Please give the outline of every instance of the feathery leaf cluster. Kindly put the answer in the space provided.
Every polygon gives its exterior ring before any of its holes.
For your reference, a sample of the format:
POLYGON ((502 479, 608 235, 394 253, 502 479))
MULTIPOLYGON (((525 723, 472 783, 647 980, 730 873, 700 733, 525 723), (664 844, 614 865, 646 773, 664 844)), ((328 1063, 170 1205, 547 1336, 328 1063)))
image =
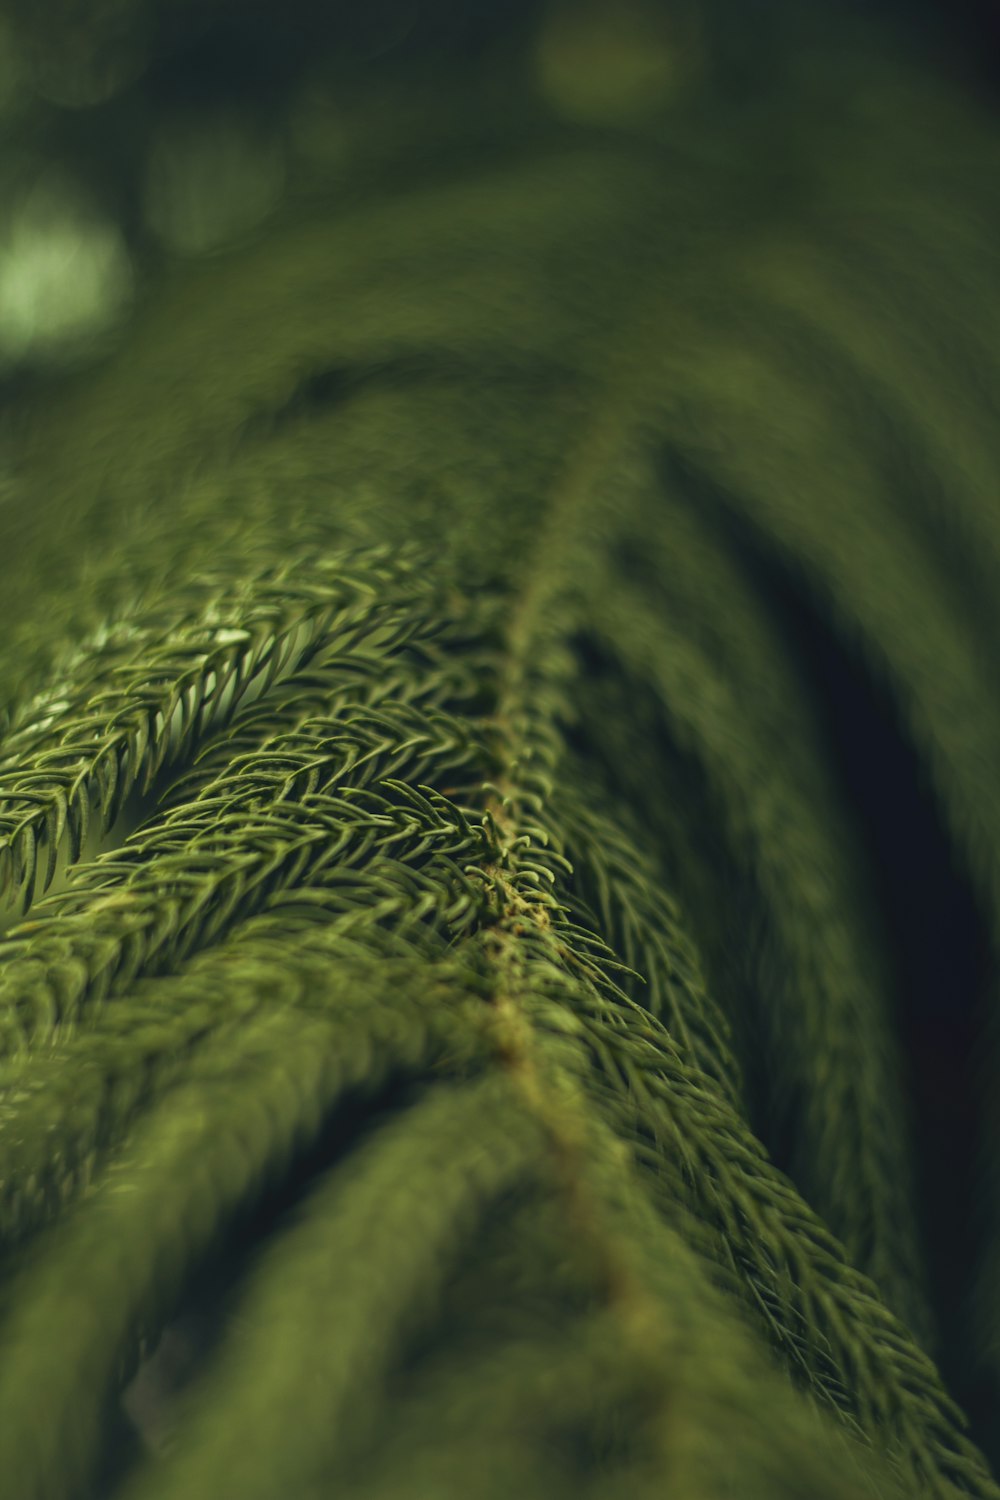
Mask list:
MULTIPOLYGON (((822 68, 806 44, 776 96, 697 103, 615 126, 553 119, 517 74, 518 126, 490 115, 473 158, 462 146, 463 89, 433 164, 407 145, 404 109, 385 178, 340 198, 302 193, 257 242, 159 277, 116 353, 12 417, 10 494, 2 496, 0 691, 0 1490, 18 1500, 493 1497, 1000 1497, 950 1385, 972 1346, 925 1267, 926 1215, 892 946, 817 659, 836 661, 884 706, 970 884, 989 957, 988 1069, 998 1068, 995 956, 1000 944, 1000 722, 994 661, 1000 635, 997 211, 976 188, 1000 168, 991 122, 886 56, 882 110, 847 56, 836 110, 805 109, 793 78, 822 68), (156 1396, 157 1356, 199 1296, 214 1306, 180 1389, 156 1396)), ((995 1376, 1000 1340, 1000 1210, 980 1233, 981 1368, 995 1376)), ((995 1175, 983 1102, 981 1194, 1000 1201, 995 1175)))

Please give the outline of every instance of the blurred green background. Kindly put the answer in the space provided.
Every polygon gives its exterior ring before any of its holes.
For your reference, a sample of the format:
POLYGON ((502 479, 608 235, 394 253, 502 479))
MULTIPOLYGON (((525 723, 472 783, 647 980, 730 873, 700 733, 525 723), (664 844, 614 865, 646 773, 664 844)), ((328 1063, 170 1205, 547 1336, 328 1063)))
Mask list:
POLYGON ((8 0, 0 6, 0 400, 105 352, 161 269, 175 260, 221 253, 255 234, 305 196, 361 194, 386 161, 397 159, 401 142, 425 160, 460 136, 472 151, 500 131, 528 131, 539 115, 622 130, 661 116, 687 117, 694 132, 703 117, 788 88, 787 57, 811 34, 818 66, 803 80, 804 107, 843 87, 837 65, 851 49, 856 76, 872 23, 890 29, 890 48, 919 58, 989 104, 994 95, 1000 51, 1000 13, 986 0, 886 0, 876 4, 790 5, 774 0, 382 0, 360 4, 217 0, 8 0))

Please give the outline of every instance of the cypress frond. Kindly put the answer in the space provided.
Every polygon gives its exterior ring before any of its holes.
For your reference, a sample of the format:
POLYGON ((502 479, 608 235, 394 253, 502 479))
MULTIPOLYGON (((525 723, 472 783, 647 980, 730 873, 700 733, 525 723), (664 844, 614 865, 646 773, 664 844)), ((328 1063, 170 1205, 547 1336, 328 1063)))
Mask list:
MULTIPOLYGON (((531 1, 475 22, 489 42, 430 64, 423 6, 367 92, 338 58, 353 23, 290 6, 313 46, 282 53, 276 9, 263 0, 254 12, 271 81, 288 194, 258 235, 185 262, 135 237, 140 295, 115 345, 58 378, 10 378, 0 494, 0 1492, 17 1500, 525 1498, 999 1499, 987 1412, 1000 1387, 1000 1193, 989 1151, 1000 945, 1000 716, 995 699, 1000 587, 996 211, 983 187, 1000 160, 987 113, 860 23, 767 0, 775 36, 766 47, 728 3, 629 10, 642 48, 604 10, 531 1), (907 951, 948 956, 947 936, 901 927, 892 892, 958 890, 982 960, 954 957, 967 1041, 960 1088, 976 1098, 979 1177, 949 1197, 917 1057, 929 997, 906 992, 907 951), (948 850, 949 868, 919 871, 879 804, 900 780, 909 797, 902 840, 948 850), (872 764, 851 750, 844 702, 865 705, 872 764)), ((91 106, 84 47, 73 106, 160 169, 178 45, 241 53, 215 0, 201 22, 142 5, 117 20, 138 72, 91 106)), ((70 52, 20 6, 0 6, 21 46, 60 73, 70 52)), ((39 150, 68 148, 63 117, 38 101, 39 150)), ((121 236, 147 211, 124 181, 121 236)))

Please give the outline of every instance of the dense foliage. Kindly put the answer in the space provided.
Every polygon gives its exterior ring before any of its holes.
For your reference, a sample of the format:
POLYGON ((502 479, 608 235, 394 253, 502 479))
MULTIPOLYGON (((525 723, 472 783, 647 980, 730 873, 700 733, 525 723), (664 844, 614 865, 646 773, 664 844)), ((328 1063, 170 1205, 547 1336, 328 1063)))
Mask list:
POLYGON ((75 110, 90 207, 75 223, 106 277, 86 319, 44 323, 48 284, 23 282, 23 225, 0 252, 0 300, 10 297, 0 497, 0 885, 0 1491, 20 1500, 390 1497, 1000 1497, 991 1473, 1000 1354, 997 954, 1000 950, 1000 523, 998 137, 992 111, 839 10, 825 26, 761 7, 767 41, 717 5, 470 8, 459 25, 442 4, 359 38, 333 6, 314 57, 306 11, 252 7, 254 48, 211 88, 234 23, 227 7, 107 7, 89 50, 46 44, 35 9, 6 13, 24 55, 77 61, 76 95, 37 67, 12 183, 70 171, 64 110, 75 110), (188 77, 201 78, 197 128, 174 119, 188 77), (135 159, 100 149, 127 122, 135 159))

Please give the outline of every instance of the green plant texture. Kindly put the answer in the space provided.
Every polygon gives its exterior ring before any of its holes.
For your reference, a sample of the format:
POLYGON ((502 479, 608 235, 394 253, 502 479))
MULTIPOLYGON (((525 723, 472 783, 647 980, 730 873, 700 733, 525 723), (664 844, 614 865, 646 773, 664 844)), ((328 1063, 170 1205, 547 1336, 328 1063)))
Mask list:
POLYGON ((343 88, 346 154, 333 179, 295 183, 262 230, 211 254, 158 264, 114 344, 85 366, 16 386, 0 421, 0 1495, 11 1500, 729 1500, 997 1500, 1000 1357, 1000 695, 1000 206, 1000 141, 992 108, 873 38, 790 42, 763 93, 713 83, 715 7, 681 60, 700 80, 657 110, 633 82, 588 91, 574 71, 571 21, 519 14, 508 45, 466 65, 403 56, 371 87, 343 88), (961 1093, 971 1125, 953 1136, 913 1038, 968 1018, 961 1093))

